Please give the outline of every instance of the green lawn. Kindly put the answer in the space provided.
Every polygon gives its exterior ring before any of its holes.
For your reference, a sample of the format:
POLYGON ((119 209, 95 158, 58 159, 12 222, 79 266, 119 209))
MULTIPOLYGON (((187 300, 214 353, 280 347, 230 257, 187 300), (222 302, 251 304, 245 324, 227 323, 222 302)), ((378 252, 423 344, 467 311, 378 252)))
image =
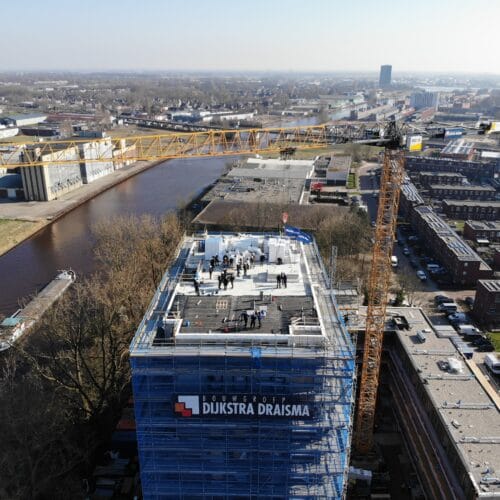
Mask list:
POLYGON ((495 331, 497 332, 489 332, 488 336, 495 347, 496 352, 500 352, 500 331, 495 331))
POLYGON ((350 189, 356 189, 357 185, 356 184, 356 174, 352 172, 350 172, 348 177, 347 184, 347 188, 350 189))

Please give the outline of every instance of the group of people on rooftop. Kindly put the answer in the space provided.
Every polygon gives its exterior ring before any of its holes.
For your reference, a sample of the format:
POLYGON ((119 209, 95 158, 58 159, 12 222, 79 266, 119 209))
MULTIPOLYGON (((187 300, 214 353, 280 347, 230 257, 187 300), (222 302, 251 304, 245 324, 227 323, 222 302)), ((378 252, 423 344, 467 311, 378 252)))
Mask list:
POLYGON ((244 323, 244 328, 247 329, 248 327, 248 322, 250 318, 250 329, 255 328, 256 322, 257 320, 258 324, 258 328, 261 328, 262 323, 262 319, 265 317, 265 313, 262 311, 254 311, 249 315, 247 311, 243 311, 240 316, 240 322, 244 323))
MULTIPOLYGON (((235 259, 226 255, 223 256, 222 263, 217 254, 210 259, 208 271, 211 280, 216 267, 217 266, 221 265, 222 269, 221 273, 217 278, 219 291, 223 286, 226 291, 229 284, 234 288, 234 282, 235 278, 233 273, 228 273, 227 270, 233 268, 235 263, 235 259)), ((243 276, 247 276, 249 269, 255 264, 255 258, 254 254, 250 254, 250 256, 244 259, 239 257, 236 263, 236 273, 237 277, 241 277, 241 273, 243 270, 243 276)), ((262 255, 260 259, 262 264, 264 261, 266 256, 262 255)))
MULTIPOLYGON (((210 258, 208 270, 210 280, 217 266, 222 267, 222 272, 217 277, 219 291, 223 288, 227 290, 229 284, 233 289, 235 278, 234 273, 228 273, 228 269, 232 269, 235 265, 236 269, 236 276, 240 278, 242 271, 244 277, 248 276, 248 271, 255 265, 255 256, 252 252, 248 258, 238 257, 236 262, 235 258, 231 257, 226 254, 223 257, 221 262, 217 254, 210 258)), ((283 271, 276 276, 277 288, 287 288, 287 283, 288 277, 283 271)), ((199 296, 199 283, 197 280, 193 280, 196 292, 199 296)), ((260 263, 263 264, 265 260, 265 255, 260 255, 260 263)), ((278 259, 278 263, 281 264, 281 259, 278 259)))
POLYGON ((283 284, 284 289, 285 288, 287 288, 287 276, 283 271, 282 273, 278 274, 276 278, 277 284, 277 288, 281 288, 283 284))

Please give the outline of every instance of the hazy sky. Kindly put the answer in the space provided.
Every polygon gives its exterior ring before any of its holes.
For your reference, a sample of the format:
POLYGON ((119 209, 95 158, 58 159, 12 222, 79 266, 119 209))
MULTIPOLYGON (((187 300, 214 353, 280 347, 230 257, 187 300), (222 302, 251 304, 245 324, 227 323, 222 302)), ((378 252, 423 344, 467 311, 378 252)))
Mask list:
POLYGON ((500 73, 500 57, 497 43, 500 18, 500 0, 168 0, 0 0, 2 48, 0 52, 0 70, 36 69, 89 70, 192 70, 377 71, 380 64, 391 63, 395 71, 439 71, 500 73))

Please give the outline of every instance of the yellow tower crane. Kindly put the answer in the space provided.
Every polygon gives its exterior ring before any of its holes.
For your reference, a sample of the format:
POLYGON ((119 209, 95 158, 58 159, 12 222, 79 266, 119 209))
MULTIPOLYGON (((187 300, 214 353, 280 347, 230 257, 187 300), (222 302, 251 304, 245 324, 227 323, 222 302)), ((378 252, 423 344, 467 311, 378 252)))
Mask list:
POLYGON ((403 154, 404 134, 394 121, 369 129, 352 125, 338 126, 328 126, 324 125, 284 128, 213 130, 198 132, 166 133, 158 135, 143 135, 134 137, 33 142, 25 144, 0 142, 0 165, 8 168, 21 167, 49 168, 55 166, 75 163, 75 157, 66 152, 78 150, 80 144, 92 142, 95 150, 88 162, 117 161, 146 161, 188 157, 198 157, 277 152, 324 147, 336 143, 359 143, 385 146, 374 243, 368 287, 368 304, 364 348, 355 431, 355 446, 361 453, 370 451, 373 443, 373 431, 388 291, 391 265, 390 261, 395 233, 400 189, 404 173, 404 158, 403 154))

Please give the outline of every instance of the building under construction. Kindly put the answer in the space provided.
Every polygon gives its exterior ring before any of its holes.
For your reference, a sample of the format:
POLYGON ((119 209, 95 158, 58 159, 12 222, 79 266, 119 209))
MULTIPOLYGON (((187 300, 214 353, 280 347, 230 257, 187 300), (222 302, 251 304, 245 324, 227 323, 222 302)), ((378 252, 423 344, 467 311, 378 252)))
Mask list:
POLYGON ((350 449, 352 418, 355 389, 355 348, 346 330, 315 243, 308 244, 274 234, 205 235, 197 237, 186 237, 172 266, 167 270, 131 345, 130 353, 142 484, 144 498, 342 498, 345 492, 350 449))

